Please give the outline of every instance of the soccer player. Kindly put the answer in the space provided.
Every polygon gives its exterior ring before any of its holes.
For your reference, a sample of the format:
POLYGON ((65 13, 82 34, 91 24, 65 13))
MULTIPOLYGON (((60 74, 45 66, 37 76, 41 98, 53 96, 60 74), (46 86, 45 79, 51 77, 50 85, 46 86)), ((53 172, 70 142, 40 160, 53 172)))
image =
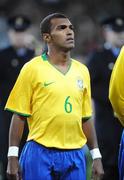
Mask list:
POLYGON ((84 65, 75 60, 70 57, 70 50, 74 48, 74 31, 73 26, 69 20, 64 14, 55 13, 47 16, 41 23, 41 35, 48 47, 48 52, 44 53, 40 56, 36 57, 24 65, 12 91, 8 99, 5 109, 14 112, 10 128, 8 158, 8 166, 7 170, 8 178, 12 177, 17 179, 22 175, 23 179, 37 180, 66 179, 71 179, 86 180, 86 166, 84 150, 84 144, 88 143, 93 160, 93 176, 100 178, 104 174, 101 161, 101 155, 98 148, 96 136, 92 121, 90 119, 92 112, 91 106, 90 79, 88 70, 84 65), (28 121, 29 131, 27 142, 21 154, 20 160, 18 164, 18 155, 19 145, 26 119, 28 121))
MULTIPOLYGON (((114 66, 114 68, 112 72, 110 83, 109 94, 109 98, 115 113, 115 114, 118 118, 123 126, 124 126, 124 47, 122 47, 121 51, 114 66)), ((120 180, 123 180, 124 178, 124 132, 123 130, 121 141, 119 155, 119 172, 120 180)))

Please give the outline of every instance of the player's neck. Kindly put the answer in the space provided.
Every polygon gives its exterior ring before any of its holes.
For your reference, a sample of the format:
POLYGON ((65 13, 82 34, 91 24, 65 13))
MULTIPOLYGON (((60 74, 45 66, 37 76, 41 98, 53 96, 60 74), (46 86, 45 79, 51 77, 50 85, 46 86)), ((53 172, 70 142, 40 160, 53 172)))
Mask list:
POLYGON ((65 66, 69 64, 70 64, 70 52, 59 51, 59 52, 55 50, 53 51, 54 50, 50 51, 49 49, 48 54, 49 60, 52 64, 59 65, 65 65, 65 66))

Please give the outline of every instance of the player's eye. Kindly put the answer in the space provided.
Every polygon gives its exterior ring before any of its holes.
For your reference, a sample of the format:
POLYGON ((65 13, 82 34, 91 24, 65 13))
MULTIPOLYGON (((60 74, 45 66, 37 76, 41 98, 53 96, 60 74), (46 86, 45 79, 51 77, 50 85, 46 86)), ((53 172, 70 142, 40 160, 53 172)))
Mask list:
POLYGON ((62 25, 57 28, 61 30, 62 30, 66 28, 68 26, 64 25, 62 25))
POLYGON ((74 26, 72 25, 70 25, 70 29, 74 31, 74 26))

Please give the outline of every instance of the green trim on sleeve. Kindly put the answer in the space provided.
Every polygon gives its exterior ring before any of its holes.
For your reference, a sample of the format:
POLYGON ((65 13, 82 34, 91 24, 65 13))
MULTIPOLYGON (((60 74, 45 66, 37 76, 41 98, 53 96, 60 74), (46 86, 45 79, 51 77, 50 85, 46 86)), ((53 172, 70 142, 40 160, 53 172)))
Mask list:
POLYGON ((25 114, 12 110, 8 108, 6 108, 4 109, 13 113, 15 113, 22 116, 26 117, 30 117, 32 115, 28 114, 25 114))
POLYGON ((88 116, 90 117, 83 117, 82 119, 83 123, 89 120, 89 118, 90 120, 92 116, 88 116))

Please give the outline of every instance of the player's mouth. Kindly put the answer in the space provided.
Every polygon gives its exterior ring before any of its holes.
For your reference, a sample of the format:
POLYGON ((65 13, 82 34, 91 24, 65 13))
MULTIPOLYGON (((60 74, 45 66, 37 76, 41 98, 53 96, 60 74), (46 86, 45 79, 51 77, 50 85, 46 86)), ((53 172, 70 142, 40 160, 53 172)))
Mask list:
POLYGON ((66 41, 70 43, 74 43, 74 38, 67 38, 66 41))

